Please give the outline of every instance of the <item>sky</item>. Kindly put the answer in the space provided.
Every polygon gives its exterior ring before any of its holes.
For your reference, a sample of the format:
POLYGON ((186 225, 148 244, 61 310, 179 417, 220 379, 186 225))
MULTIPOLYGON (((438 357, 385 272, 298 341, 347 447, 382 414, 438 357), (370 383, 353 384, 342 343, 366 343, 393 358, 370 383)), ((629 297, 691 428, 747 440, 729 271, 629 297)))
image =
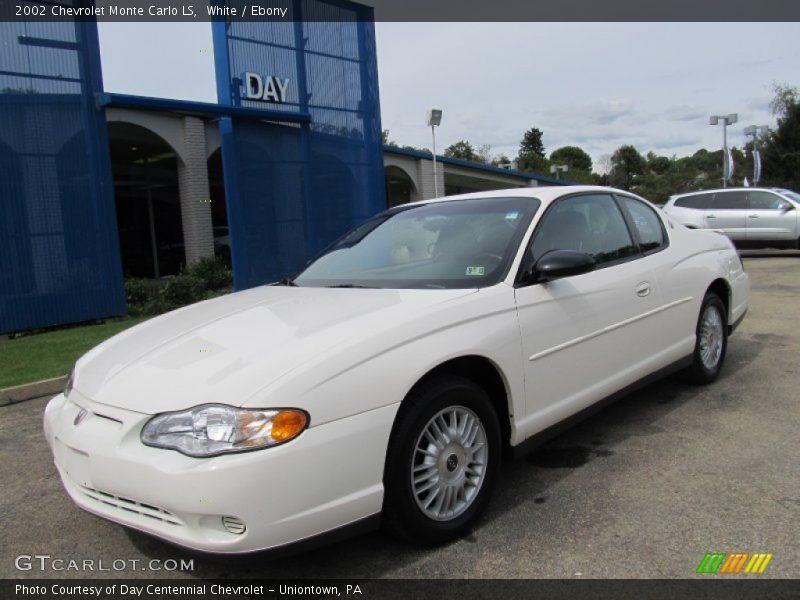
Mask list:
MULTIPOLYGON (((773 83, 800 84, 800 23, 380 23, 376 23, 382 123, 394 142, 430 148, 431 134, 424 121, 427 108, 443 109, 442 125, 437 129, 437 152, 462 138, 477 146, 491 144, 493 154, 516 155, 522 134, 531 127, 542 129, 547 153, 563 145, 579 145, 593 157, 597 171, 618 146, 631 143, 642 152, 683 156, 702 148, 715 149, 722 146, 722 128, 708 125, 708 115, 738 113, 740 122, 729 128, 729 144, 740 146, 744 143, 743 127, 750 124, 775 126, 769 107, 773 83)), ((108 91, 214 102, 216 98, 213 75, 213 53, 209 24, 100 23, 100 36, 105 86, 108 91)))

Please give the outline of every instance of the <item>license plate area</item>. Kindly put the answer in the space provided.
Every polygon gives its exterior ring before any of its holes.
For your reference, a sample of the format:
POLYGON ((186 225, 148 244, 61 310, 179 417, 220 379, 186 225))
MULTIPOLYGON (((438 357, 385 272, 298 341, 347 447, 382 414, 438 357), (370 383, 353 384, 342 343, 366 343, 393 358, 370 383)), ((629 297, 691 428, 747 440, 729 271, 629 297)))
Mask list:
POLYGON ((55 444, 55 452, 58 464, 74 483, 86 487, 92 487, 90 472, 90 459, 87 453, 69 447, 56 437, 55 444))

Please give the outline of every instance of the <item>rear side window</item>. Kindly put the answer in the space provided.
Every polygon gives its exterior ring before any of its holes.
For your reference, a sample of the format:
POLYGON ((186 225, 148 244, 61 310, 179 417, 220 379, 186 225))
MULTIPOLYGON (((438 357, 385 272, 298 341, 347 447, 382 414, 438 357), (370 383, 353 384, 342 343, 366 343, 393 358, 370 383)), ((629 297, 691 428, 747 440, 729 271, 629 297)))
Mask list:
POLYGON ((639 239, 640 248, 642 252, 650 252, 658 249, 666 245, 665 233, 661 220, 652 208, 640 201, 629 197, 622 197, 621 199, 630 216, 639 239))
POLYGON ((747 197, 747 192, 743 191, 725 191, 715 193, 714 201, 711 208, 715 210, 746 210, 748 206, 747 197))
POLYGON ((675 207, 699 209, 705 209, 709 207, 713 199, 714 194, 710 193, 704 194, 696 194, 677 198, 674 203, 675 207))

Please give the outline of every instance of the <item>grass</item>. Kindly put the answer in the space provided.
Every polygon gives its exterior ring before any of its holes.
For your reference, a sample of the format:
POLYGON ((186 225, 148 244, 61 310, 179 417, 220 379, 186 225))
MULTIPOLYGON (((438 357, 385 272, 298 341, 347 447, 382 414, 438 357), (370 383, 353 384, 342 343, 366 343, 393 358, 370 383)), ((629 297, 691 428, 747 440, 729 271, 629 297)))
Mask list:
POLYGON ((141 318, 109 321, 101 324, 74 327, 0 341, 0 389, 66 375, 79 357, 103 341, 124 330, 145 320, 141 318))

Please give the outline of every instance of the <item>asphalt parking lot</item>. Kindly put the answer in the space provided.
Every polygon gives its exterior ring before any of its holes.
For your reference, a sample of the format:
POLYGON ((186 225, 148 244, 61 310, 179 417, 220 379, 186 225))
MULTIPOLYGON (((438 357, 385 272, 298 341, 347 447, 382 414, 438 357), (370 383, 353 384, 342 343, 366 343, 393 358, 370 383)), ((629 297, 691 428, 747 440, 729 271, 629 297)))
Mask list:
POLYGON ((768 552, 775 555, 762 577, 799 578, 800 572, 800 327, 796 309, 800 298, 800 256, 793 254, 771 255, 762 253, 744 259, 752 284, 751 310, 729 344, 726 366, 720 380, 712 386, 696 389, 673 377, 654 384, 622 400, 565 433, 526 459, 505 466, 488 514, 470 536, 441 548, 423 550, 402 545, 378 531, 296 556, 275 560, 259 555, 213 559, 190 554, 76 509, 62 490, 40 428, 46 397, 0 408, 0 513, 0 577, 86 577, 92 572, 15 569, 16 556, 42 554, 67 560, 139 560, 138 568, 94 574, 98 576, 164 577, 507 578, 691 578, 706 552, 768 552), (195 559, 193 572, 145 572, 140 567, 151 559, 195 559))

